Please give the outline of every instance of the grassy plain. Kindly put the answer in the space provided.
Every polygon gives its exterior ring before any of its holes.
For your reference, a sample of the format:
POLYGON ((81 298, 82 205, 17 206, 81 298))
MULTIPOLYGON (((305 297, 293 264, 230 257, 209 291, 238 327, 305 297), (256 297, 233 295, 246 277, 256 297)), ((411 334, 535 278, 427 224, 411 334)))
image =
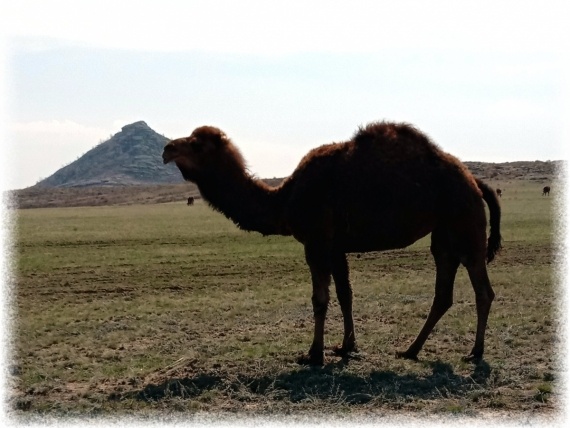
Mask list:
MULTIPOLYGON (((241 415, 277 415, 321 413, 335 416, 402 415, 557 415, 560 402, 557 305, 560 295, 555 268, 553 204, 558 196, 542 197, 537 182, 517 180, 492 184, 504 188, 502 231, 505 249, 488 268, 497 296, 491 311, 487 333, 485 360, 477 365, 461 362, 473 344, 476 317, 473 292, 463 267, 457 276, 454 305, 434 330, 417 362, 395 359, 395 351, 405 349, 417 335, 433 299, 434 268, 427 237, 403 250, 349 256, 360 357, 347 362, 328 354, 324 368, 300 367, 295 361, 297 355, 308 350, 312 336, 311 287, 301 245, 289 238, 267 237, 238 230, 232 223, 200 201, 190 208, 182 202, 168 204, 20 210, 15 211, 17 230, 14 236, 14 281, 10 298, 15 312, 12 327, 13 351, 11 408, 21 417, 44 415, 67 416, 183 414, 187 417, 205 412, 228 412, 241 415)), ((342 341, 342 321, 337 301, 331 300, 325 339, 329 347, 342 341)))

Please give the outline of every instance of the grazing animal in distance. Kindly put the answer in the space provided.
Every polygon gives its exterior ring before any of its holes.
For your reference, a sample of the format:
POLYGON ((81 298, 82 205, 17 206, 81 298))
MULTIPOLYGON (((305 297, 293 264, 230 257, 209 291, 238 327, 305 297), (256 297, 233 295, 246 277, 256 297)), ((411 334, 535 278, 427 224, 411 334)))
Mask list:
POLYGON ((550 190, 551 190, 549 186, 545 186, 543 189, 542 196, 549 196, 550 190))
POLYGON ((184 179, 195 183, 204 199, 243 230, 259 232, 264 235, 292 236, 304 246, 305 258, 311 273, 314 322, 313 340, 308 353, 299 358, 299 363, 317 365, 324 364, 324 331, 332 276, 344 323, 344 337, 341 345, 334 348, 337 355, 350 356, 357 348, 353 317, 353 294, 346 254, 404 248, 431 232, 431 250, 436 266, 435 295, 429 314, 417 337, 405 351, 396 354, 400 358, 416 359, 434 326, 452 305, 454 281, 459 265, 465 266, 475 293, 477 321, 474 345, 466 360, 477 361, 483 357, 485 332, 489 313, 495 294, 491 286, 486 266, 501 248, 500 226, 501 210, 496 192, 470 172, 458 159, 444 152, 424 134, 411 125, 403 123, 374 122, 358 130, 349 141, 324 145, 310 151, 300 162, 295 171, 278 186, 272 187, 248 173, 243 156, 227 135, 218 128, 207 126, 198 127, 187 137, 172 140, 163 148, 163 163, 175 162, 184 179), (490 216, 490 232, 487 240, 487 221, 484 202, 488 205, 490 216))
POLYGON ((193 205, 194 203, 194 197, 189 197, 187 201, 187 205, 193 205))
POLYGON ((502 189, 498 188, 496 190, 497 195, 501 198, 502 196, 502 189))

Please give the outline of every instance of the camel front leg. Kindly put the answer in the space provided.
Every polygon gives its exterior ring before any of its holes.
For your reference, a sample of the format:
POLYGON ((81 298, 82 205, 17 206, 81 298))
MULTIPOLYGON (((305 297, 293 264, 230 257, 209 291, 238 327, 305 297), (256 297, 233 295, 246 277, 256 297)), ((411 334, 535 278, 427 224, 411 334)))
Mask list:
POLYGON ((335 352, 339 355, 345 356, 352 352, 357 350, 356 343, 352 308, 353 296, 352 288, 349 279, 349 269, 347 259, 345 253, 339 252, 334 255, 332 266, 332 274, 335 284, 336 292, 340 307, 342 312, 344 325, 344 336, 342 346, 335 349, 335 352))
POLYGON ((304 356, 299 359, 299 363, 313 365, 324 365, 324 330, 326 315, 330 298, 329 293, 329 289, 331 281, 331 275, 330 264, 326 252, 306 246, 305 251, 306 259, 311 271, 312 285, 313 289, 312 296, 312 301, 314 316, 314 336, 312 344, 309 351, 308 356, 304 356))

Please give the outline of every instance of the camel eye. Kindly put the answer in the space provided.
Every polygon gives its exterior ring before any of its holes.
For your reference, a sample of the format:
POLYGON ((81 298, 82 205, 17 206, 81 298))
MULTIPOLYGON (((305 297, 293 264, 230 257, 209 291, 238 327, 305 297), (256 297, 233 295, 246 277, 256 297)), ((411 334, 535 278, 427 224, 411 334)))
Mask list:
POLYGON ((195 153, 199 153, 203 152, 204 147, 204 143, 202 141, 198 140, 193 140, 190 146, 195 153))

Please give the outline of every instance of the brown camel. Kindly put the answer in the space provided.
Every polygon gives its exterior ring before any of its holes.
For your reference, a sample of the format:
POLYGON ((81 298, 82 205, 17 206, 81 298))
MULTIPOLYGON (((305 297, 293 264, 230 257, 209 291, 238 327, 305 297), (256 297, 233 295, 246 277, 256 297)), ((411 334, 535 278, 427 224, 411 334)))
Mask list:
POLYGON ((550 191, 550 187, 549 186, 545 186, 543 189, 542 197, 543 196, 549 196, 550 191))
POLYGON ((467 359, 473 361, 481 360, 484 350, 484 339, 488 316, 494 295, 487 273, 486 262, 490 262, 501 247, 499 201, 494 190, 472 175, 460 161, 439 149, 430 139, 411 125, 381 122, 371 124, 358 130, 350 141, 325 145, 312 150, 302 159, 296 170, 277 187, 271 187, 249 174, 240 151, 220 129, 207 126, 198 128, 188 137, 173 140, 164 147, 163 163, 174 161, 185 179, 196 183, 205 201, 229 218, 241 229, 265 234, 291 235, 304 245, 305 257, 311 273, 313 290, 314 336, 308 355, 301 357, 299 362, 320 365, 324 364, 324 330, 332 274, 344 321, 344 338, 341 346, 336 348, 337 355, 349 356, 356 348, 352 308, 353 296, 346 253, 389 250, 406 247, 431 232, 431 250, 436 264, 435 297, 426 321, 418 336, 406 351, 397 353, 399 357, 415 359, 435 325, 452 304, 454 279, 459 265, 464 264, 476 295, 477 327, 474 345, 467 359), (486 239, 487 221, 483 201, 487 203, 490 213, 490 236, 486 239), (343 195, 342 202, 336 195, 343 195))
POLYGON ((189 197, 187 201, 187 205, 193 205, 194 203, 194 197, 189 197))

